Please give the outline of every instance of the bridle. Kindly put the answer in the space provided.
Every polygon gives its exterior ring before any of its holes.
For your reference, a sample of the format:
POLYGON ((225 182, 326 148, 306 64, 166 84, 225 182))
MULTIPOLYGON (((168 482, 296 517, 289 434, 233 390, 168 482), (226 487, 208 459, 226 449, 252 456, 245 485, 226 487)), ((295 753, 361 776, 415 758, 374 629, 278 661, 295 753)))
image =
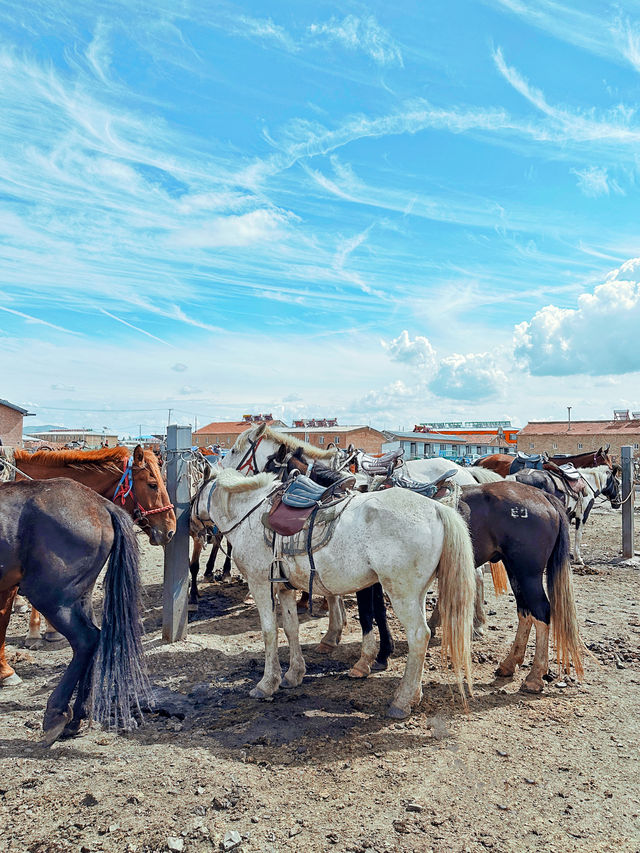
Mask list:
POLYGON ((125 506, 126 500, 130 495, 134 506, 133 513, 133 519, 139 523, 150 515, 166 512, 174 509, 174 505, 170 503, 157 508, 149 509, 144 509, 139 502, 136 495, 133 473, 133 455, 131 455, 124 464, 123 469, 123 474, 116 488, 112 499, 114 503, 120 502, 121 506, 125 506))
POLYGON ((256 455, 257 448, 263 439, 264 435, 261 435, 257 440, 247 439, 250 445, 240 462, 236 467, 236 471, 241 471, 245 468, 248 469, 247 473, 251 475, 259 473, 258 465, 256 455))

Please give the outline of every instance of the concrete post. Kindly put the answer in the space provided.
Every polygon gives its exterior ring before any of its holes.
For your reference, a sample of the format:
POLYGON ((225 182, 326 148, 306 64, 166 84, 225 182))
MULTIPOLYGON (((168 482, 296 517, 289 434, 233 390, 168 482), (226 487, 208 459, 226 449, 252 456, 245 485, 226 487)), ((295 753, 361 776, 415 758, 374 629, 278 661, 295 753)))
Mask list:
POLYGON ((622 486, 622 548, 623 558, 632 558, 634 554, 634 505, 635 491, 633 475, 633 448, 629 445, 621 446, 622 486))
POLYGON ((187 455, 181 452, 190 450, 192 441, 191 428, 187 426, 169 425, 167 431, 167 488, 170 500, 174 504, 177 523, 176 533, 172 539, 165 547, 163 597, 163 623, 162 632, 163 640, 171 643, 183 639, 187 634, 188 600, 190 497, 187 455))

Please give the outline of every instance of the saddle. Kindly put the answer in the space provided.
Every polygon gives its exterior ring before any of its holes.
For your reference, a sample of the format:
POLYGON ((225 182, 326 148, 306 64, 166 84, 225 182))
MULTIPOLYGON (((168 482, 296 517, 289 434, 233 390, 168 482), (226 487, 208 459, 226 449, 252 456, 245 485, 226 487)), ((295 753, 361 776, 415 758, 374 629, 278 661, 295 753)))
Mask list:
POLYGON ((397 477, 392 477, 392 481, 395 486, 407 489, 428 498, 437 500, 442 497, 448 492, 447 483, 456 473, 456 469, 451 469, 430 483, 421 482, 409 478, 397 477))
POLYGON ((344 499, 346 491, 355 484, 355 476, 347 475, 337 482, 327 487, 315 483, 307 476, 300 474, 286 484, 283 491, 276 494, 273 499, 272 506, 265 521, 268 528, 282 536, 291 536, 300 532, 314 511, 330 506, 344 499))
POLYGON ((546 452, 529 455, 519 450, 511 465, 509 473, 514 474, 523 469, 527 469, 542 470, 548 462, 549 458, 546 452))
POLYGON ((374 456, 364 453, 362 453, 358 460, 360 466, 363 472, 370 475, 377 475, 386 474, 391 477, 391 473, 401 462, 404 452, 402 447, 379 456, 374 456))

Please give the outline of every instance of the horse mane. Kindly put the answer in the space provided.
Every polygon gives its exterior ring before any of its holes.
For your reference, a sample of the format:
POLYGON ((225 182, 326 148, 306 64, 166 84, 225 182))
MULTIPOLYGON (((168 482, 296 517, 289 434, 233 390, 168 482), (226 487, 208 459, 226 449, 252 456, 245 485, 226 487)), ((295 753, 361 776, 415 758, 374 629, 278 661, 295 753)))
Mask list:
MULTIPOLYGON (((113 447, 109 447, 86 451, 82 450, 37 451, 33 453, 23 450, 16 449, 15 454, 16 462, 30 463, 49 468, 56 468, 85 466, 104 467, 115 465, 120 469, 131 454, 131 449, 120 445, 113 447)), ((145 462, 155 468, 155 472, 159 474, 159 467, 157 459, 153 451, 145 450, 144 454, 145 462)))
POLYGON ((246 476, 232 468, 227 468, 220 471, 215 477, 215 484, 222 489, 231 494, 257 490, 271 484, 277 479, 275 475, 263 472, 253 476, 246 476))
MULTIPOLYGON (((290 452, 301 448, 304 454, 310 458, 317 459, 331 459, 335 456, 336 450, 323 450, 293 436, 288 434, 279 432, 266 425, 263 432, 263 437, 273 440, 275 443, 284 444, 290 452)), ((239 436, 238 441, 238 449, 241 450, 248 444, 249 437, 252 427, 239 436)))

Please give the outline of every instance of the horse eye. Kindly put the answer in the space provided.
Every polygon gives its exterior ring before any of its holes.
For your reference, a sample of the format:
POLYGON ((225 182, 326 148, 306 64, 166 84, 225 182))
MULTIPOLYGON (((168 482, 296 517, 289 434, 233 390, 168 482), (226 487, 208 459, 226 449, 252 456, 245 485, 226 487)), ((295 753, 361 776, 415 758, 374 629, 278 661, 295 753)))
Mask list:
POLYGON ((152 490, 158 490, 158 486, 157 483, 153 482, 149 482, 148 485, 152 490))

